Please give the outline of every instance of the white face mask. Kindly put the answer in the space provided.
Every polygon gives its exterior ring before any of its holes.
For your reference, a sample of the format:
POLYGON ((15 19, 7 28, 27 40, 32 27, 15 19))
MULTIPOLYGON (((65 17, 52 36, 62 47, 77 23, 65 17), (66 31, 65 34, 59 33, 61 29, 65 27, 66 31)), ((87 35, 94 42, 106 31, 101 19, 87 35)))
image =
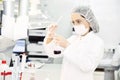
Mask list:
POLYGON ((85 34, 89 29, 84 27, 86 26, 83 24, 79 24, 81 25, 73 26, 76 34, 77 34, 81 36, 85 34))

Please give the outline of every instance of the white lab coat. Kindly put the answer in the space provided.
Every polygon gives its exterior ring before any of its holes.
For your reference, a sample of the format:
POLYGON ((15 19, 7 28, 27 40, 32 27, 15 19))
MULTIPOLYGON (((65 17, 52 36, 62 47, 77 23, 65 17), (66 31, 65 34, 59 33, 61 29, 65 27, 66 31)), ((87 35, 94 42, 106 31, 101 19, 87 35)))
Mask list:
MULTIPOLYGON (((62 80, 93 80, 93 73, 96 68, 98 65, 103 56, 104 50, 104 45, 102 39, 101 39, 92 32, 89 32, 88 34, 80 39, 81 38, 75 35, 71 36, 68 40, 71 44, 61 53, 64 55, 62 68, 61 79, 62 80)), ((52 52, 53 49, 54 51, 53 47, 55 47, 53 42, 49 43, 51 44, 45 45, 46 50, 52 48, 51 50, 46 52, 52 52)))

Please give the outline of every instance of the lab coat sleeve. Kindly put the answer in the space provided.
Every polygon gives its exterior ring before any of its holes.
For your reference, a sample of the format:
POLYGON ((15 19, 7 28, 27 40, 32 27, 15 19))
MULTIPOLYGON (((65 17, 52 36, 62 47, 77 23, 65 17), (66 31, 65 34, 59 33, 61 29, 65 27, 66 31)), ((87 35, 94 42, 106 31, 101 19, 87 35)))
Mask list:
POLYGON ((44 42, 43 44, 45 52, 45 53, 52 54, 53 54, 54 49, 55 45, 53 42, 54 41, 50 42, 51 43, 47 44, 44 42))
POLYGON ((52 41, 48 44, 47 45, 44 41, 43 45, 45 52, 46 53, 50 54, 54 54, 54 50, 60 50, 61 52, 65 49, 61 47, 56 45, 54 42, 55 41, 52 41))
POLYGON ((67 40, 70 44, 74 41, 77 36, 73 35, 72 36, 67 39, 67 40))
POLYGON ((90 72, 95 70, 103 56, 104 50, 104 46, 102 42, 100 44, 98 41, 98 44, 92 45, 90 49, 85 50, 81 51, 84 53, 80 54, 79 55, 80 49, 77 51, 75 52, 78 52, 78 55, 73 54, 75 53, 70 53, 66 55, 63 56, 66 57, 66 60, 67 58, 69 62, 75 65, 77 66, 75 67, 78 67, 81 71, 86 72, 90 72))
MULTIPOLYGON (((48 44, 47 45, 44 41, 43 45, 46 53, 48 53, 53 54, 53 53, 55 49, 60 50, 63 52, 64 50, 64 48, 63 48, 59 46, 59 47, 52 41, 48 44)), ((68 38, 67 40, 70 44, 71 43, 74 36, 72 36, 68 38)))

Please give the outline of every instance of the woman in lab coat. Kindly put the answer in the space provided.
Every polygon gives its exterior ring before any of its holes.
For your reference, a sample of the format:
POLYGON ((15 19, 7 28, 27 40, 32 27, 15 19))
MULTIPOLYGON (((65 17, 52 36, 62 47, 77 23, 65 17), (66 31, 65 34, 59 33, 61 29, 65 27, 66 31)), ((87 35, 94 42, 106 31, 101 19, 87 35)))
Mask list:
POLYGON ((63 58, 62 71, 61 76, 61 80, 93 80, 93 74, 100 61, 102 58, 104 51, 104 47, 103 40, 99 37, 94 34, 97 33, 99 29, 98 27, 99 27, 95 18, 90 8, 88 7, 77 7, 79 8, 75 8, 72 13, 71 16, 72 23, 76 34, 71 36, 71 37, 66 40, 65 38, 59 35, 56 35, 55 32, 57 27, 58 26, 54 24, 49 27, 48 30, 47 34, 44 40, 44 46, 47 53, 53 54, 54 51, 56 47, 56 44, 60 46, 59 49, 61 48, 63 50, 62 53, 64 57, 63 58))

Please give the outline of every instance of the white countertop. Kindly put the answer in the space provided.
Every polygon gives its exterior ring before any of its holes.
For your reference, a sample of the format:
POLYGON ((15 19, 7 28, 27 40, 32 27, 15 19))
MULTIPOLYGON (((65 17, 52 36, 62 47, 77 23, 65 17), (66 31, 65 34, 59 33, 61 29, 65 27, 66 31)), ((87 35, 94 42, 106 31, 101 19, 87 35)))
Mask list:
POLYGON ((32 80, 34 78, 36 80, 60 80, 61 64, 46 64, 40 69, 25 69, 25 72, 23 72, 23 80, 32 80))

